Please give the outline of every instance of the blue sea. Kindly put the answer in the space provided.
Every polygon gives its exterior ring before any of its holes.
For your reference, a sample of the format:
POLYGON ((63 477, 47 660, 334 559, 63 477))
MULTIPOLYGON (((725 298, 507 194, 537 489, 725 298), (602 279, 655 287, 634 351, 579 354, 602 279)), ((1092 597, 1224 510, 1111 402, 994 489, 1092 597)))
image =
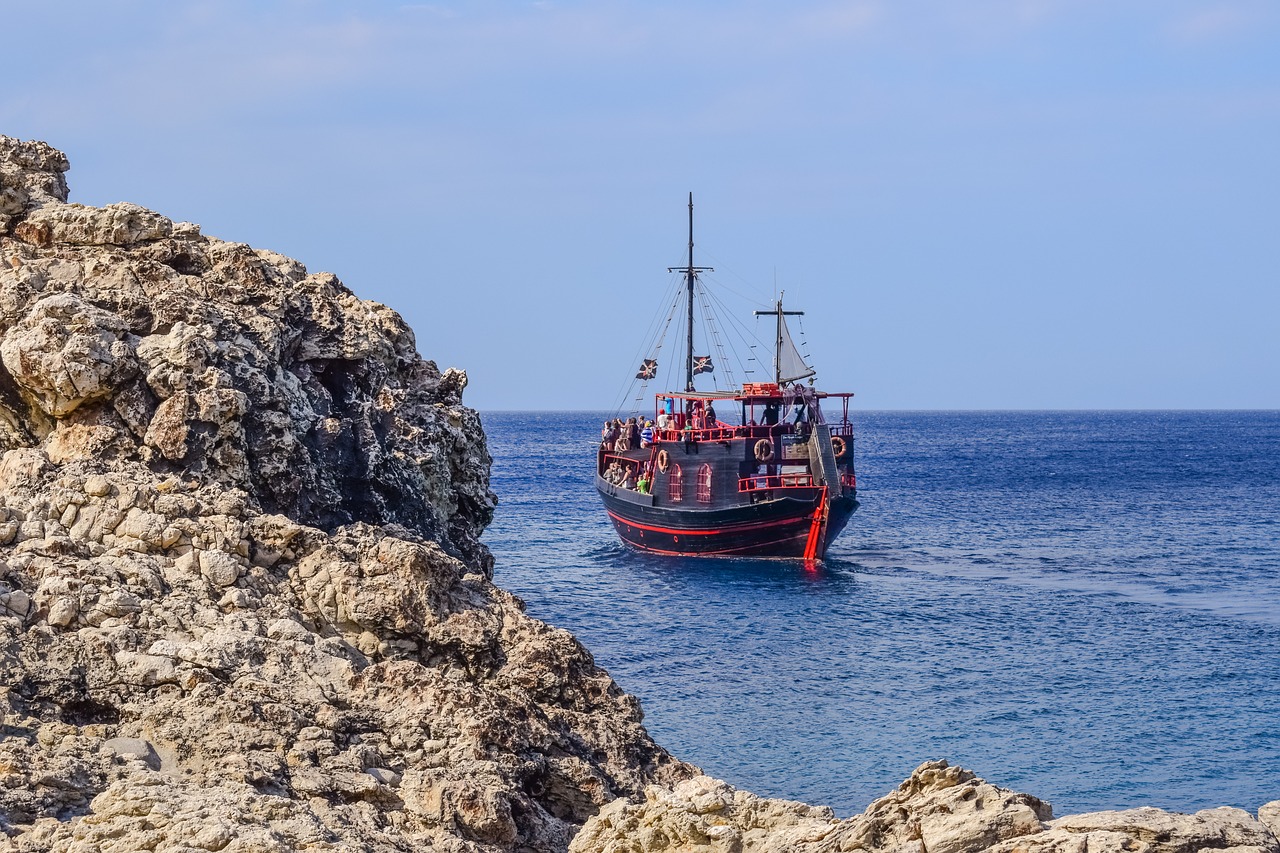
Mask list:
POLYGON ((1280 412, 868 412, 856 416, 860 508, 823 565, 807 569, 801 562, 660 557, 634 552, 619 543, 592 487, 593 453, 605 412, 486 413, 482 416, 494 458, 492 485, 502 501, 485 540, 497 558, 496 582, 526 599, 529 614, 574 632, 624 689, 640 697, 653 738, 678 756, 755 793, 832 806, 842 816, 860 812, 926 760, 943 758, 1000 785, 1049 799, 1056 814, 1151 805, 1183 812, 1227 804, 1250 809, 1280 797, 1280 412))

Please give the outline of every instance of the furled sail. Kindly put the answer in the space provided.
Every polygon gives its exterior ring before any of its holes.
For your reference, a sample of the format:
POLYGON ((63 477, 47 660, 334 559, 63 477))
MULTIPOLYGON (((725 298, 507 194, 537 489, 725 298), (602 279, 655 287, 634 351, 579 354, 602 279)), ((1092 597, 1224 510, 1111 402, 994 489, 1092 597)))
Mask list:
POLYGON ((785 319, 780 317, 778 349, 776 357, 776 374, 780 382, 788 382, 795 381, 815 375, 816 371, 807 365, 803 360, 790 335, 785 319))

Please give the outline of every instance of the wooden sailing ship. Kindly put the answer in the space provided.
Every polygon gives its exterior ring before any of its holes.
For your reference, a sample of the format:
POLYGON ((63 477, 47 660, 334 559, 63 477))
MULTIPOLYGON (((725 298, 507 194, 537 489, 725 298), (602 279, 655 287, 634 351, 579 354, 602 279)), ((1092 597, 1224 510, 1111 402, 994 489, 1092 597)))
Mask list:
MULTIPOLYGON (((699 276, 711 268, 695 266, 693 255, 693 201, 690 193, 688 265, 669 270, 684 273, 688 323, 684 390, 653 394, 653 414, 639 419, 652 425, 642 437, 638 428, 617 436, 603 435, 597 455, 596 487, 621 540, 644 551, 669 554, 821 559, 857 508, 853 428, 848 416, 851 393, 829 393, 813 387, 815 371, 804 362, 791 337, 785 318, 803 313, 783 310, 781 298, 770 311, 754 312, 775 317, 773 380, 717 391, 696 391, 694 378, 711 360, 694 356, 694 298, 699 276), (824 405, 839 404, 839 420, 829 420, 824 405)), ((657 358, 645 359, 636 378, 648 380, 656 374, 657 358)))

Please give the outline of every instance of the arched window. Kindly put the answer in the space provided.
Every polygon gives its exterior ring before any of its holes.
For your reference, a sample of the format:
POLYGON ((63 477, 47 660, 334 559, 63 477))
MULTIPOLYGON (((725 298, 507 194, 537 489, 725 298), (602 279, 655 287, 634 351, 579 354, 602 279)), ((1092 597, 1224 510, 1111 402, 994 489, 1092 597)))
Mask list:
POLYGON ((669 476, 668 493, 668 497, 671 502, 681 502, 683 498, 682 471, 680 465, 672 465, 669 476))
POLYGON ((700 468, 697 475, 697 501, 704 503, 710 503, 712 499, 712 467, 708 464, 704 463, 700 468))

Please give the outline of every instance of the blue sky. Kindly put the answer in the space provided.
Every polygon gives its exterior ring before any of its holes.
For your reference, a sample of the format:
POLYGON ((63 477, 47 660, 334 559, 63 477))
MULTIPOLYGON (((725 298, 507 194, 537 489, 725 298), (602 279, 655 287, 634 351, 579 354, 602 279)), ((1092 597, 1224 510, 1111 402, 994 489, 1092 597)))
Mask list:
POLYGON ((72 2, 47 1, 6 7, 6 83, 0 90, 0 134, 46 140, 69 154, 72 200, 94 205, 126 200, 202 225, 206 233, 286 253, 401 311, 415 329, 422 354, 471 374, 466 400, 478 408, 608 408, 616 403, 685 245, 685 194, 696 193, 699 255, 733 291, 767 302, 776 284, 805 315, 805 335, 824 387, 855 391, 861 408, 1280 408, 1280 5, 1270 0, 1029 0, 681 3, 72 2))

